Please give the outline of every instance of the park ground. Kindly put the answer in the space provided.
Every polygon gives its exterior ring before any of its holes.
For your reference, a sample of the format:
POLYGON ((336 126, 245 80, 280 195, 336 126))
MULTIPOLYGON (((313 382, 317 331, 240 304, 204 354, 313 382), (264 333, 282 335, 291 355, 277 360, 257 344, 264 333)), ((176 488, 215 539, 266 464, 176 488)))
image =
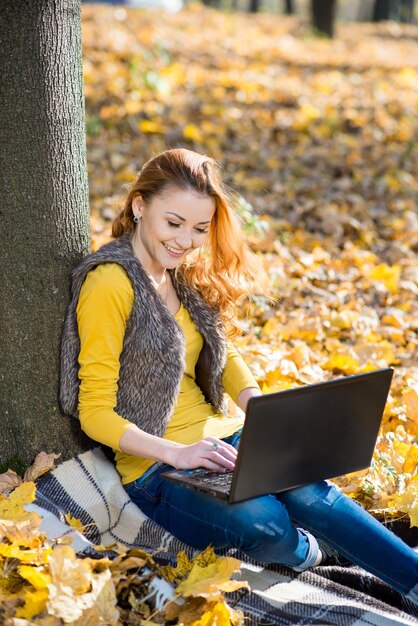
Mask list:
POLYGON ((417 25, 338 23, 334 40, 313 38, 307 19, 267 14, 223 13, 194 4, 176 14, 102 6, 83 7, 84 70, 93 249, 110 239, 110 221, 122 205, 124 191, 146 159, 167 148, 184 147, 211 155, 222 162, 227 183, 239 194, 237 206, 247 225, 248 239, 269 272, 273 305, 261 292, 240 320, 243 333, 236 341, 265 392, 393 365, 396 372, 371 470, 338 479, 340 486, 378 516, 418 525, 418 301, 418 176, 418 29, 417 25))
MULTIPOLYGON (((269 286, 244 308, 239 323, 242 332, 236 341, 265 393, 389 366, 396 370, 371 468, 336 480, 340 487, 385 522, 405 526, 410 538, 418 529, 418 167, 418 26, 386 23, 380 25, 339 23, 333 41, 313 37, 306 19, 269 14, 223 13, 194 4, 176 14, 94 5, 83 5, 83 39, 88 168, 89 172, 92 244, 95 250, 110 239, 110 223, 121 207, 125 190, 145 161, 166 148, 184 147, 208 154, 222 162, 224 176, 246 228, 248 241, 268 273, 269 286)), ((138 624, 243 625, 244 616, 227 605, 224 593, 247 585, 230 579, 240 564, 233 558, 218 559, 209 548, 193 562, 179 552, 176 568, 160 568, 150 555, 138 549, 113 548, 113 559, 80 559, 63 536, 52 549, 39 530, 40 517, 23 507, 35 498, 35 479, 53 465, 56 456, 41 454, 22 480, 12 472, 1 475, 0 496, 1 537, 0 620, 9 626, 80 624, 138 624), (157 574, 176 585, 185 605, 170 605, 160 614, 148 605, 150 586, 157 574)), ((81 521, 68 514, 64 518, 71 527, 84 531, 81 521)))

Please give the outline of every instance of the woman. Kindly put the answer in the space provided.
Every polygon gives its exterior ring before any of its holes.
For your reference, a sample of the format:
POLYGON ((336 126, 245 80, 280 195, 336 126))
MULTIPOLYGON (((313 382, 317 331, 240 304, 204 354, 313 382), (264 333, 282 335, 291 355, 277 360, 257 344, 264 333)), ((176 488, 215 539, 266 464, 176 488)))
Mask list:
POLYGON ((171 467, 184 469, 202 467, 217 471, 233 470, 243 419, 225 414, 224 389, 244 412, 249 398, 262 392, 242 358, 225 336, 225 327, 232 328, 237 305, 247 293, 246 285, 256 276, 237 216, 233 212, 215 160, 182 148, 163 152, 145 164, 128 194, 125 207, 113 224, 114 240, 83 260, 73 273, 73 296, 64 327, 61 364, 61 401, 64 411, 79 417, 83 430, 94 439, 114 449, 117 467, 129 496, 149 516, 181 540, 197 548, 236 546, 258 561, 281 563, 299 571, 321 564, 326 555, 317 542, 317 538, 354 563, 378 576, 418 605, 418 555, 337 488, 324 481, 276 495, 260 497, 234 505, 160 479, 160 473, 171 467))

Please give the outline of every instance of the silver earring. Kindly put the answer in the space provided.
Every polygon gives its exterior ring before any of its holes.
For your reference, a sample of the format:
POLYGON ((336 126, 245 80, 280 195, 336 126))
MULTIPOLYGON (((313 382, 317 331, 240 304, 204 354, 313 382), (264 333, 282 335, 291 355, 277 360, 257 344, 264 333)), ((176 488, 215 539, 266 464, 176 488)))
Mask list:
POLYGON ((133 222, 137 224, 138 222, 139 224, 140 219, 139 217, 135 215, 133 218, 133 222))

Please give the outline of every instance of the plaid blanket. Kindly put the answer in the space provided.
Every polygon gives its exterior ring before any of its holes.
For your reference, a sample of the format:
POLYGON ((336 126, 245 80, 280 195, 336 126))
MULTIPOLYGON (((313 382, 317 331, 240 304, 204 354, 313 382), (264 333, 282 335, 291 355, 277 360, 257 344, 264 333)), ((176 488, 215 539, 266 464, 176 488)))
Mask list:
MULTIPOLYGON (((242 560, 240 577, 249 582, 252 592, 237 592, 231 601, 247 615, 247 625, 270 624, 281 626, 299 625, 372 626, 418 625, 418 608, 380 580, 357 567, 320 567, 301 573, 282 566, 265 567, 252 561, 239 551, 231 550, 226 553, 242 560)), ((99 448, 95 448, 59 465, 55 470, 42 476, 37 482, 37 499, 31 507, 43 516, 42 529, 51 538, 67 532, 73 535, 73 545, 77 551, 90 551, 95 544, 108 545, 116 541, 127 545, 140 547, 174 564, 178 550, 184 550, 192 557, 196 551, 176 539, 169 533, 145 516, 129 498, 122 486, 116 469, 99 448), (64 517, 68 512, 80 519, 87 528, 84 537, 66 525, 64 517)))

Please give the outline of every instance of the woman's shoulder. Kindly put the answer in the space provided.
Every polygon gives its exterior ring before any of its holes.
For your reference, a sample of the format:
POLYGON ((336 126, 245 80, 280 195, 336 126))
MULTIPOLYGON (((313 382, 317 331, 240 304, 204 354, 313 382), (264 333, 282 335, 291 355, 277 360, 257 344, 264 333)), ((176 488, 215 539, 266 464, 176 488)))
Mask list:
POLYGON ((87 273, 82 289, 84 293, 88 292, 103 293, 108 292, 114 295, 117 293, 129 299, 133 299, 133 289, 131 281, 125 269, 119 264, 115 262, 101 263, 87 273))

